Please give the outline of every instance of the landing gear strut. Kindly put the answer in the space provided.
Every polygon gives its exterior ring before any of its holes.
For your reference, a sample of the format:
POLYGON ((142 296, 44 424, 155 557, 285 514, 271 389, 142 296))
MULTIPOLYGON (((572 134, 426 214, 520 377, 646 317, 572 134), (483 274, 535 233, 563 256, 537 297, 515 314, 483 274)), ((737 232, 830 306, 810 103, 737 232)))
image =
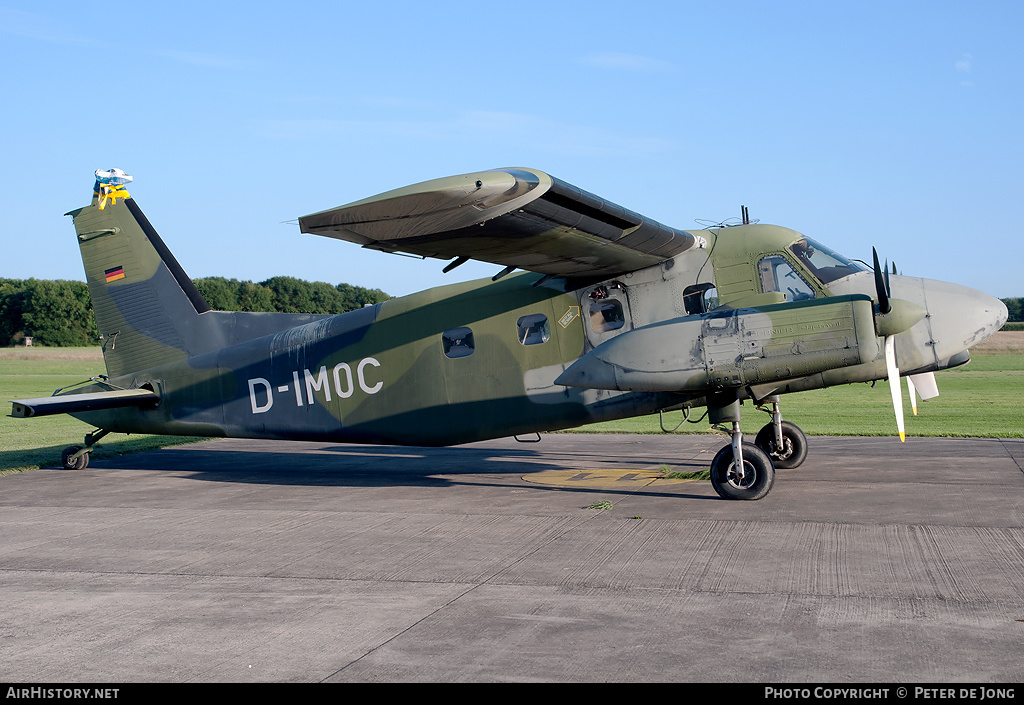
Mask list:
POLYGON ((757 500, 767 495, 774 483, 775 468, 772 460, 766 452, 754 444, 744 442, 740 424, 739 400, 734 395, 731 400, 720 399, 709 403, 709 421, 713 424, 731 423, 732 443, 719 451, 711 464, 711 482, 716 492, 724 499, 747 500, 757 500))
POLYGON ((69 470, 80 470, 85 469, 88 465, 90 455, 96 443, 102 438, 110 432, 102 429, 98 429, 95 431, 86 435, 84 439, 85 447, 79 446, 70 446, 64 449, 61 455, 61 464, 64 469, 69 470))
POLYGON ((800 428, 791 422, 782 420, 778 396, 768 397, 772 405, 772 421, 760 429, 755 438, 754 443, 771 457, 775 467, 779 469, 789 469, 797 467, 803 463, 807 455, 808 444, 806 436, 800 428))

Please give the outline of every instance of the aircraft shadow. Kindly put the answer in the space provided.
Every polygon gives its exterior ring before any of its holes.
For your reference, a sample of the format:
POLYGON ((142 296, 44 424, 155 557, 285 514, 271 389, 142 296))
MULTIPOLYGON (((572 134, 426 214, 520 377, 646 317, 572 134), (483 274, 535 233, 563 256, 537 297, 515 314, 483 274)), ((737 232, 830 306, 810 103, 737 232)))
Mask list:
MULTIPOLYGON (((500 482, 499 476, 521 477, 548 471, 583 470, 582 463, 594 469, 626 467, 651 470, 658 467, 662 459, 635 455, 625 458, 609 458, 606 454, 564 453, 574 461, 570 464, 558 464, 557 453, 528 449, 487 449, 467 447, 440 448, 330 445, 287 452, 246 450, 206 450, 188 446, 167 448, 154 452, 100 459, 91 463, 88 470, 121 469, 186 473, 189 479, 212 482, 308 487, 433 487, 476 486, 524 488, 520 481, 500 482)), ((577 487, 530 483, 529 488, 560 492, 660 496, 718 500, 718 496, 682 492, 686 484, 669 485, 657 490, 646 488, 577 487)), ((696 470, 706 467, 706 463, 673 461, 673 469, 696 470)))

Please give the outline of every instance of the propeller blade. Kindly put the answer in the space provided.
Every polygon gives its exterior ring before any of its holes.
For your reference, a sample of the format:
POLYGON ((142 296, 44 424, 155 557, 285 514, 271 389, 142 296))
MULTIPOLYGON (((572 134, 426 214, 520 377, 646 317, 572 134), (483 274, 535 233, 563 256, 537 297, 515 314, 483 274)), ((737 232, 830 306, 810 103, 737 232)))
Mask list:
POLYGON ((911 376, 906 377, 909 396, 913 414, 914 416, 918 415, 917 406, 917 394, 915 386, 911 376))
POLYGON ((917 396, 920 396, 921 400, 927 400, 938 396, 939 394, 935 377, 933 372, 926 372, 907 376, 907 382, 908 390, 914 415, 917 415, 917 396))
POLYGON ((879 312, 883 314, 888 314, 891 310, 891 306, 889 300, 888 289, 886 282, 883 278, 882 270, 877 253, 873 246, 873 255, 874 275, 876 290, 876 294, 879 306, 879 312))
POLYGON ((895 350, 895 335, 888 335, 884 343, 886 364, 891 395, 901 442, 905 442, 905 433, 902 398, 902 387, 900 383, 899 370, 896 363, 895 350))
POLYGON ((922 400, 927 400, 938 396, 939 393, 935 376, 933 372, 927 372, 909 376, 907 380, 912 380, 917 392, 922 400))

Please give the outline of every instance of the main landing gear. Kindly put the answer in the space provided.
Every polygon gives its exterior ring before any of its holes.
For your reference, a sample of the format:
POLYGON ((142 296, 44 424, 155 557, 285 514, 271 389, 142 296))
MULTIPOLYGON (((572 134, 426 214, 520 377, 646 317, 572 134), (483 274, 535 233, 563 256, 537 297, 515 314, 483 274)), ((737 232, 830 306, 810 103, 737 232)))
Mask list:
POLYGON ((79 446, 70 446, 64 449, 61 455, 61 464, 64 469, 69 470, 80 470, 85 469, 88 465, 90 455, 94 448, 95 444, 110 432, 102 429, 98 429, 95 431, 86 435, 84 439, 85 447, 79 446))
POLYGON ((796 467, 802 463, 807 454, 806 435, 794 424, 782 421, 777 397, 770 398, 772 405, 772 422, 763 427, 757 435, 754 443, 744 442, 740 424, 740 401, 733 395, 728 397, 708 399, 709 420, 712 425, 731 424, 731 444, 724 447, 716 454, 711 466, 711 482, 716 492, 724 499, 747 500, 757 500, 766 496, 773 486, 776 468, 786 469, 796 467))
POLYGON ((713 489, 724 499, 747 500, 757 500, 766 496, 773 486, 776 468, 768 454, 754 444, 744 442, 740 424, 740 401, 734 393, 729 397, 708 398, 708 418, 712 425, 731 424, 732 443, 719 451, 712 462, 710 472, 713 489))
POLYGON ((772 407, 771 414, 772 422, 766 425, 757 433, 754 443, 768 454, 772 459, 777 469, 792 469, 802 464, 807 455, 807 438, 801 429, 793 423, 782 420, 778 396, 768 397, 772 407))

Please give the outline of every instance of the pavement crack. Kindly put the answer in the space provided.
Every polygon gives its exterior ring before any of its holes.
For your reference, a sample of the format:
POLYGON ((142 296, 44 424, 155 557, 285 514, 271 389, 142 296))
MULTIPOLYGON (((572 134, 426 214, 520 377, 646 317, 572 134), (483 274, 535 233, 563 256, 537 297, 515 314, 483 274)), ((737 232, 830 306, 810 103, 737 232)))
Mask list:
POLYGON ((999 439, 1000 444, 1007 453, 1009 457, 1021 472, 1024 475, 1024 466, 1022 466, 1020 460, 1013 454, 1012 449, 1008 445, 1006 440, 999 439))
POLYGON ((329 682, 351 667, 359 663, 364 659, 372 655, 395 640, 405 635, 434 616, 438 614, 480 587, 484 583, 480 583, 469 587, 443 604, 430 611, 404 628, 392 634, 386 639, 367 651, 357 658, 353 659, 324 678, 319 682, 329 682))

